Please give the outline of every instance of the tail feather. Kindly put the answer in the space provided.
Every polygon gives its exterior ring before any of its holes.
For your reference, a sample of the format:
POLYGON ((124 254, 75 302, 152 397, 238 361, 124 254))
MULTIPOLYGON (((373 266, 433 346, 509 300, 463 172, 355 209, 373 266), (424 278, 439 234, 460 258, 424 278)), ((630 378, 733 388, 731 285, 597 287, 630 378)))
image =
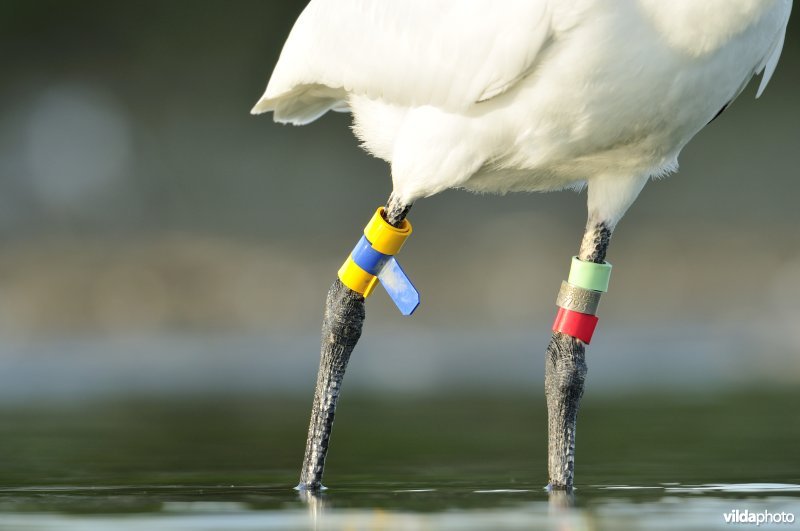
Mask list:
POLYGON ((269 97, 265 94, 251 110, 251 114, 261 114, 267 112, 273 112, 273 117, 276 122, 298 125, 304 125, 317 119, 329 111, 349 111, 346 101, 346 93, 341 89, 333 89, 319 85, 306 85, 297 87, 290 91, 275 97, 269 97))

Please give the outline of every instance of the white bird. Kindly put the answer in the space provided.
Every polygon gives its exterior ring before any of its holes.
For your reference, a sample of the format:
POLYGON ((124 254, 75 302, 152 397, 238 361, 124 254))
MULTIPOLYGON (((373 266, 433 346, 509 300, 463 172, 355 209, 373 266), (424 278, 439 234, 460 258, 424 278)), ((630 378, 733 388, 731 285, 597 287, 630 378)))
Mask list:
MULTIPOLYGON (((545 191, 588 186, 588 224, 579 256, 582 263, 603 263, 611 232, 649 179, 676 171, 681 148, 744 90, 752 76, 763 73, 757 96, 763 92, 779 61, 792 0, 452 0, 312 0, 294 25, 265 92, 251 112, 273 112, 275 121, 300 125, 315 120, 330 110, 353 112, 354 132, 369 152, 391 163, 393 190, 385 215, 388 222, 397 226, 415 201, 453 187, 481 192, 545 191)), ((584 382, 584 341, 557 328, 548 350, 546 385, 550 418, 549 474, 552 488, 572 488, 575 417, 584 382)), ((344 341, 340 333, 337 345, 324 344, 301 486, 319 488, 340 380, 358 333, 344 341)), ((364 299, 336 282, 329 294, 324 332, 333 333, 358 317, 339 318, 364 299)))

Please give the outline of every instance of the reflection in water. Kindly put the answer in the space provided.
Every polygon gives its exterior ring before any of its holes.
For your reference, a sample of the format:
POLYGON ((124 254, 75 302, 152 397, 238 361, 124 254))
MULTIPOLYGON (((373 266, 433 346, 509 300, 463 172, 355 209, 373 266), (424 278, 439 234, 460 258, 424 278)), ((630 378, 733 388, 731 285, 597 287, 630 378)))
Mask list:
POLYGON ((548 495, 548 516, 552 525, 551 527, 560 531, 577 531, 594 529, 598 526, 591 519, 589 513, 582 509, 577 508, 573 489, 566 490, 560 489, 553 489, 548 485, 547 489, 548 495))
POLYGON ((575 499, 573 490, 552 489, 548 487, 549 506, 551 510, 551 514, 556 514, 571 509, 575 504, 575 499))
POLYGON ((315 490, 311 490, 303 488, 297 487, 298 497, 303 504, 307 505, 309 515, 314 531, 317 531, 320 527, 323 516, 328 503, 323 492, 315 490))
POLYGON ((490 488, 493 484, 482 484, 480 489, 463 485, 431 488, 408 484, 359 483, 347 488, 322 493, 305 491, 295 493, 285 486, 262 487, 206 486, 201 487, 157 486, 91 488, 79 487, 0 488, 0 530, 35 529, 67 531, 92 529, 203 531, 328 530, 366 530, 451 529, 466 530, 507 529, 511 530, 550 529, 569 531, 612 529, 622 531, 665 527, 699 529, 730 529, 723 516, 734 510, 753 512, 785 513, 800 517, 800 484, 720 484, 697 486, 680 484, 636 486, 620 485, 580 487, 578 497, 560 490, 546 494, 538 489, 490 488))

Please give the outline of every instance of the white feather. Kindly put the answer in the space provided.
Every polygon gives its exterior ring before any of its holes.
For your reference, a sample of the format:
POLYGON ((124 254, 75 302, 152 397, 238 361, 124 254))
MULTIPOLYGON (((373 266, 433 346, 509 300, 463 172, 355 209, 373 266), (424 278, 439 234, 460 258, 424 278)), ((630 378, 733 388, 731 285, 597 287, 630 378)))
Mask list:
POLYGON ((356 133, 369 151, 391 163, 395 195, 409 202, 456 186, 482 192, 539 191, 589 185, 590 214, 612 224, 620 218, 648 178, 675 170, 679 151, 717 112, 735 98, 753 75, 764 70, 759 95, 771 76, 779 58, 792 0, 503 0, 312 0, 293 28, 266 91, 252 112, 274 111, 275 120, 299 124, 311 121, 330 109, 352 108, 356 133))
POLYGON ((501 9, 491 0, 312 0, 300 16, 289 37, 264 95, 254 108, 253 113, 275 111, 275 120, 296 123, 309 121, 324 107, 331 107, 351 93, 409 106, 428 104, 455 111, 503 92, 530 69, 548 35, 547 2, 540 0, 503 0, 501 9))
MULTIPOLYGON (((775 71, 781 55, 785 39, 785 27, 784 30, 779 33, 778 38, 773 47, 771 53, 766 56, 765 61, 758 69, 757 73, 763 73, 756 96, 759 99, 765 90, 775 71)), ((791 2, 788 7, 791 8, 791 2)))

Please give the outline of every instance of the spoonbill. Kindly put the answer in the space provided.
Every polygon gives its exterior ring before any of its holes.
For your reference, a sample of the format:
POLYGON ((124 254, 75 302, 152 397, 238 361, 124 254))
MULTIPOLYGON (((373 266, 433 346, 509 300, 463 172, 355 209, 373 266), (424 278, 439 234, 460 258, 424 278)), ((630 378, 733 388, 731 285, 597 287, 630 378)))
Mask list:
POLYGON ((608 289, 611 267, 605 260, 612 231, 650 178, 676 172, 679 153, 689 140, 731 104, 755 75, 762 74, 757 96, 762 94, 779 61, 792 0, 503 0, 311 0, 292 28, 264 94, 251 111, 255 114, 271 111, 276 122, 303 125, 331 111, 352 111, 354 132, 368 152, 390 163, 393 189, 385 207, 377 210, 328 291, 322 329, 321 358, 299 488, 319 490, 340 388, 350 356, 360 336, 365 315, 365 299, 380 282, 406 315, 419 304, 418 294, 394 258, 413 229, 406 217, 414 202, 450 188, 497 193, 588 188, 588 221, 579 251, 557 297, 558 312, 546 356, 545 390, 548 412, 548 472, 550 489, 573 489, 576 418, 586 376, 585 347, 592 339, 600 295, 608 289))

